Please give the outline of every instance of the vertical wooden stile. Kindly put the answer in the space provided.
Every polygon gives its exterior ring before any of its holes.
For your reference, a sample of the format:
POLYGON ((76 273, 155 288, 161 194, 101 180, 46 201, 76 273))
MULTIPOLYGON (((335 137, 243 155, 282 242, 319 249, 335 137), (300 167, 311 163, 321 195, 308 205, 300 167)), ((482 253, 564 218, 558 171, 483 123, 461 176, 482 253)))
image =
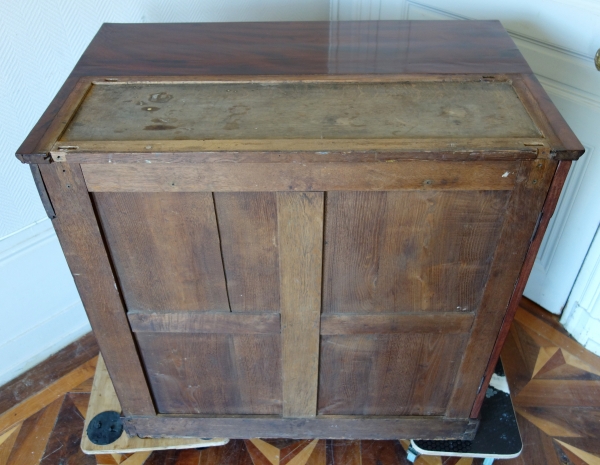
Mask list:
POLYGON ((283 399, 283 417, 315 417, 317 408, 319 343, 321 291, 324 194, 320 192, 304 193, 281 192, 277 194, 277 206, 279 249, 280 294, 282 335, 283 399))

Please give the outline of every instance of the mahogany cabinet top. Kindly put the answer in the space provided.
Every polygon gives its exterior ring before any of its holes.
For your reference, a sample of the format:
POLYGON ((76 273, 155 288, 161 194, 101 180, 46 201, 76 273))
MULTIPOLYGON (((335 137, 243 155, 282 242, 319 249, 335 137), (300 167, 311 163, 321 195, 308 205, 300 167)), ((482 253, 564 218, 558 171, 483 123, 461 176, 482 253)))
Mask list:
POLYGON ((583 149, 537 81, 525 60, 499 21, 358 21, 354 22, 301 22, 157 24, 103 24, 57 95, 16 153, 23 162, 40 163, 51 161, 41 141, 50 124, 81 77, 108 76, 206 76, 229 75, 378 75, 469 74, 490 75, 503 74, 529 76, 529 89, 555 134, 554 148, 563 151, 562 158, 578 158, 583 149))

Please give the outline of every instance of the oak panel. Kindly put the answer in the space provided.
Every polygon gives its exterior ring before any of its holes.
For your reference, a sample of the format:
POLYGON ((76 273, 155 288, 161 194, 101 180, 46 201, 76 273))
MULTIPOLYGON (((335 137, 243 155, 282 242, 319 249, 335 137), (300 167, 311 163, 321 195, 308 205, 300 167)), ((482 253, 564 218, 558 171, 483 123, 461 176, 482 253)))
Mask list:
POLYGON ((88 189, 94 192, 229 192, 233 191, 254 192, 279 191, 325 191, 464 190, 512 190, 519 161, 466 162, 422 161, 411 161, 399 163, 299 163, 203 164, 179 164, 175 165, 155 164, 86 164, 82 165, 88 189))
POLYGON ((231 311, 265 311, 278 312, 280 304, 279 299, 279 261, 277 237, 277 209, 275 193, 271 192, 255 193, 223 193, 214 193, 215 208, 217 215, 223 260, 231 311))
POLYGON ((322 336, 319 381, 319 397, 318 408, 319 414, 352 415, 438 415, 444 413, 452 391, 453 383, 469 333, 453 334, 404 333, 399 334, 340 335, 322 336))
POLYGON ((159 413, 198 414, 281 414, 281 355, 279 335, 263 335, 161 333, 141 332, 135 334, 151 390, 159 413))
POLYGON ((314 418, 294 418, 260 417, 247 415, 238 417, 200 417, 190 416, 186 417, 168 416, 123 418, 128 430, 142 437, 180 437, 184 436, 203 437, 217 436, 222 437, 237 437, 243 439, 251 439, 257 437, 270 437, 296 439, 300 437, 309 439, 318 438, 345 439, 394 439, 404 437, 430 439, 472 439, 471 421, 464 419, 455 419, 436 416, 426 417, 389 417, 321 416, 314 418))
POLYGON ((211 194, 201 193, 98 193, 94 198, 128 310, 161 311, 230 311, 229 307, 213 201, 211 194))
POLYGON ((335 314, 329 313, 321 315, 321 335, 378 334, 407 333, 463 333, 469 331, 474 319, 474 313, 458 313, 433 313, 425 314, 421 313, 409 314, 335 314))
POLYGON ((214 333, 237 334, 265 334, 280 333, 280 315, 275 313, 265 313, 199 312, 184 311, 186 312, 160 312, 156 313, 128 312, 128 318, 133 332, 159 332, 182 333, 214 333))
POLYGON ((283 384, 283 417, 314 417, 316 413, 319 357, 319 326, 321 298, 321 283, 324 193, 297 193, 277 192, 277 216, 280 251, 279 259, 281 307, 283 384))
POLYGON ((476 311, 480 302, 510 193, 486 191, 430 192, 327 192, 326 243, 324 255, 324 280, 323 313, 453 312, 476 311))

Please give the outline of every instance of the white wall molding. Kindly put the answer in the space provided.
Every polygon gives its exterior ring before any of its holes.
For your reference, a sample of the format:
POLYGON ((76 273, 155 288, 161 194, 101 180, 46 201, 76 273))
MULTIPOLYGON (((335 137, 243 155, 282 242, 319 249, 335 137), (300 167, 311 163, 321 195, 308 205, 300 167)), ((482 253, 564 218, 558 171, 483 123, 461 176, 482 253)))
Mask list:
POLYGON ((596 234, 566 305, 561 321, 567 330, 581 343, 587 348, 600 356, 600 228, 596 234))
POLYGON ((0 293, 2 305, 0 332, 0 385, 9 381, 91 330, 91 329, 50 220, 45 218, 0 240, 0 293))

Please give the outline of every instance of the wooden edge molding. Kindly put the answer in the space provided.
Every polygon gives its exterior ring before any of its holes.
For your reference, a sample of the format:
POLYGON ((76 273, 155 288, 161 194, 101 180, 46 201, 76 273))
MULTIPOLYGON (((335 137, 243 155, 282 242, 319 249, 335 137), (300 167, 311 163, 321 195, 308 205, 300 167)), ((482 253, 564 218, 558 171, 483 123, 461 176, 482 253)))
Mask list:
POLYGON ((481 81, 496 82, 511 82, 515 75, 509 74, 495 73, 491 75, 475 74, 410 74, 393 73, 380 75, 368 74, 349 74, 339 75, 329 74, 287 75, 283 74, 263 75, 198 75, 176 76, 96 76, 92 78, 88 78, 90 82, 96 85, 133 85, 159 83, 164 84, 225 83, 282 82, 320 82, 324 81, 331 82, 407 82, 415 81, 426 82, 477 82, 481 81))
POLYGON ((475 317, 475 313, 427 313, 421 314, 417 313, 409 314, 322 314, 321 319, 321 335, 385 334, 400 333, 464 333, 469 332, 475 317))
MULTIPOLYGON (((370 161, 374 155, 384 156, 402 159, 435 157, 439 159, 440 153, 451 159, 509 159, 549 158, 550 146, 546 139, 541 138, 453 138, 379 139, 266 139, 192 140, 84 141, 56 142, 49 151, 53 162, 113 163, 122 162, 125 156, 133 153, 138 155, 137 163, 160 162, 164 162, 184 156, 191 162, 199 163, 222 161, 214 155, 218 154, 226 160, 250 152, 258 162, 272 160, 276 162, 284 161, 287 154, 303 153, 314 158, 316 162, 331 161, 342 161, 349 156, 370 161), (141 161, 139 155, 145 155, 141 161)), ((252 158, 246 157, 240 159, 245 162, 253 162, 252 158)))
POLYGON ((532 73, 527 75, 522 75, 513 81, 513 87, 527 110, 537 126, 541 129, 549 143, 551 148, 550 157, 557 160, 577 160, 583 155, 585 149, 562 116, 537 79, 532 73))
POLYGON ((154 313, 140 312, 131 312, 127 314, 133 332, 156 332, 189 333, 256 334, 276 334, 281 333, 280 314, 272 312, 259 313, 241 312, 237 313, 227 312, 200 312, 187 311, 183 312, 158 312, 154 313))
POLYGON ((318 416, 314 418, 283 418, 274 416, 206 417, 174 417, 159 415, 155 417, 124 417, 123 422, 128 433, 142 437, 234 437, 240 439, 248 439, 258 437, 298 438, 309 439, 373 439, 377 440, 405 438, 420 439, 472 439, 478 422, 467 419, 452 419, 441 417, 374 417, 352 416, 318 416))
POLYGON ((542 209, 542 215, 539 221, 538 227, 533 236, 507 309, 502 325, 498 334, 483 378, 481 387, 470 414, 471 419, 478 417, 485 395, 503 346, 505 342, 517 310, 543 238, 555 209, 571 165, 572 161, 559 161, 542 209))
POLYGON ((114 165, 108 164, 87 164, 81 165, 89 192, 221 192, 240 191, 253 192, 276 191, 316 192, 342 190, 362 191, 379 190, 512 190, 516 180, 519 165, 518 161, 460 162, 429 161, 408 161, 401 163, 379 163, 373 164, 353 163, 275 164, 254 163, 242 165, 238 164, 171 165, 137 164, 114 165))

